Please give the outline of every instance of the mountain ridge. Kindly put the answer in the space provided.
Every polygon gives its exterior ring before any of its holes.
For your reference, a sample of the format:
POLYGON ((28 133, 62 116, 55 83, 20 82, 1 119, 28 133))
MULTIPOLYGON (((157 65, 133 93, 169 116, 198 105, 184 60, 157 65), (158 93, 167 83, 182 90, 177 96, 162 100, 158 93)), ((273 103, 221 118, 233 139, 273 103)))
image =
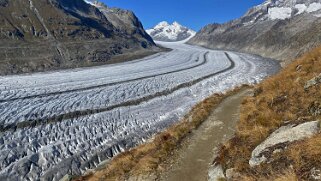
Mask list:
POLYGON ((291 60, 301 55, 305 52, 321 44, 321 39, 319 35, 321 32, 321 21, 320 17, 321 11, 321 3, 316 0, 310 0, 306 1, 298 0, 287 0, 283 1, 277 0, 268 0, 263 3, 248 10, 242 17, 223 24, 210 24, 202 28, 188 43, 202 46, 214 49, 223 49, 256 54, 266 57, 281 60, 286 64, 291 60))
POLYGON ((0 75, 23 73, 69 68, 83 67, 106 64, 115 61, 122 61, 131 57, 145 54, 149 54, 158 50, 150 36, 145 31, 139 19, 131 11, 103 6, 99 7, 89 4, 82 0, 32 0, 24 1, 20 0, 12 1, 0 0, 0 40, 2 44, 0 51, 0 75))

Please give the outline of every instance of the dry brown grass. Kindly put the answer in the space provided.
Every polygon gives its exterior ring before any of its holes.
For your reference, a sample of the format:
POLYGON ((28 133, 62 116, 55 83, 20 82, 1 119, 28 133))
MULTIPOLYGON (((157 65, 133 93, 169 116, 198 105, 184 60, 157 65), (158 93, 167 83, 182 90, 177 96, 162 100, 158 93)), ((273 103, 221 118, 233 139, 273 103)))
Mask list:
POLYGON ((124 180, 130 176, 140 175, 152 172, 160 172, 163 168, 159 165, 168 158, 186 136, 194 129, 195 129, 209 116, 213 109, 227 97, 235 93, 245 86, 236 89, 225 94, 216 94, 206 99, 195 106, 185 118, 178 123, 172 126, 165 131, 155 136, 153 141, 139 146, 126 152, 120 154, 114 158, 111 163, 101 170, 95 172, 85 176, 75 179, 76 180, 90 180, 94 181, 103 180, 124 180))
POLYGON ((283 125, 291 123, 301 123, 320 119, 321 115, 314 115, 309 112, 309 107, 315 102, 321 102, 321 96, 320 85, 304 90, 305 83, 321 73, 321 46, 311 52, 304 55, 279 73, 279 74, 268 79, 255 87, 255 96, 246 98, 242 104, 240 119, 238 123, 235 137, 223 145, 220 151, 219 156, 215 161, 220 163, 226 168, 235 168, 249 179, 269 178, 269 176, 282 174, 281 170, 287 170, 290 164, 293 164, 294 170, 291 174, 283 178, 279 179, 287 180, 304 180, 309 179, 308 175, 309 169, 321 165, 321 135, 303 142, 297 143, 286 152, 275 159, 273 163, 260 166, 259 168, 251 169, 248 163, 252 150, 265 139, 270 134, 278 128, 283 125))
POLYGON ((287 170, 282 172, 281 171, 281 175, 280 173, 274 174, 272 174, 266 177, 260 177, 248 176, 244 176, 238 181, 299 181, 298 177, 296 175, 293 170, 287 170))

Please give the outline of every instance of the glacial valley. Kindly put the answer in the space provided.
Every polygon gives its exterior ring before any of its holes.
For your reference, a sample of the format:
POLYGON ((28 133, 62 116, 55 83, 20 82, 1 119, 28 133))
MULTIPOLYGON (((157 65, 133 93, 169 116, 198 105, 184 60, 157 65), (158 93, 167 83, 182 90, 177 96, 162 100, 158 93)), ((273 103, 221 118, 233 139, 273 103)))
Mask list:
POLYGON ((210 95, 226 91, 237 86, 256 83, 268 76, 276 73, 281 68, 278 62, 252 55, 226 51, 216 51, 185 44, 181 42, 163 43, 158 42, 163 46, 172 49, 172 51, 159 53, 142 59, 116 64, 85 68, 18 75, 0 77, 0 180, 59 180, 65 175, 80 175, 88 170, 96 167, 102 162, 111 158, 119 153, 145 141, 179 120, 198 102, 210 95))

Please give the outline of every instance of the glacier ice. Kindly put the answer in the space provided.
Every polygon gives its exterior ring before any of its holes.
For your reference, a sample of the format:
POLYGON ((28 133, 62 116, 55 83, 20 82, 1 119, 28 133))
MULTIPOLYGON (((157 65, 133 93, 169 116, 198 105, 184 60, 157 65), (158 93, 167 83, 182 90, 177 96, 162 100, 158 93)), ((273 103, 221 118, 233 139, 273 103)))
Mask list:
POLYGON ((173 124, 181 118, 198 102, 215 93, 223 92, 242 84, 253 84, 278 71, 280 67, 277 62, 259 57, 235 52, 216 51, 180 43, 164 43, 161 45, 174 49, 170 52, 157 54, 138 60, 117 64, 86 68, 20 75, 6 76, 0 77, 0 135, 0 180, 58 180, 67 174, 78 175, 89 169, 95 168, 101 162, 109 159, 121 152, 137 145, 173 124), (234 61, 229 60, 225 53, 234 61))

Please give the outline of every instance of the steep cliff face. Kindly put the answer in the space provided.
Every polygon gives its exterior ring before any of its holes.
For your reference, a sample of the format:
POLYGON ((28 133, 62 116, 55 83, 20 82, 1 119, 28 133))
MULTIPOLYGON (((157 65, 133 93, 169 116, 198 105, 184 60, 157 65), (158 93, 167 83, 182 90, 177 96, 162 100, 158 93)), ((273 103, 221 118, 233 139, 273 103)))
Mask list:
POLYGON ((118 9, 112 9, 105 6, 96 6, 81 0, 0 0, 0 74, 7 74, 49 70, 63 68, 71 68, 85 66, 100 65, 125 58, 130 59, 131 55, 146 54, 156 50, 154 42, 144 30, 140 22, 132 12, 118 9))
POLYGON ((319 0, 267 0, 262 4, 252 8, 243 17, 224 24, 211 24, 205 27, 193 38, 189 42, 190 44, 194 44, 216 49, 226 49, 250 53, 259 54, 263 56, 283 60, 290 60, 302 54, 308 50, 320 44, 321 44, 321 37, 319 36, 321 32, 321 4, 319 0))

